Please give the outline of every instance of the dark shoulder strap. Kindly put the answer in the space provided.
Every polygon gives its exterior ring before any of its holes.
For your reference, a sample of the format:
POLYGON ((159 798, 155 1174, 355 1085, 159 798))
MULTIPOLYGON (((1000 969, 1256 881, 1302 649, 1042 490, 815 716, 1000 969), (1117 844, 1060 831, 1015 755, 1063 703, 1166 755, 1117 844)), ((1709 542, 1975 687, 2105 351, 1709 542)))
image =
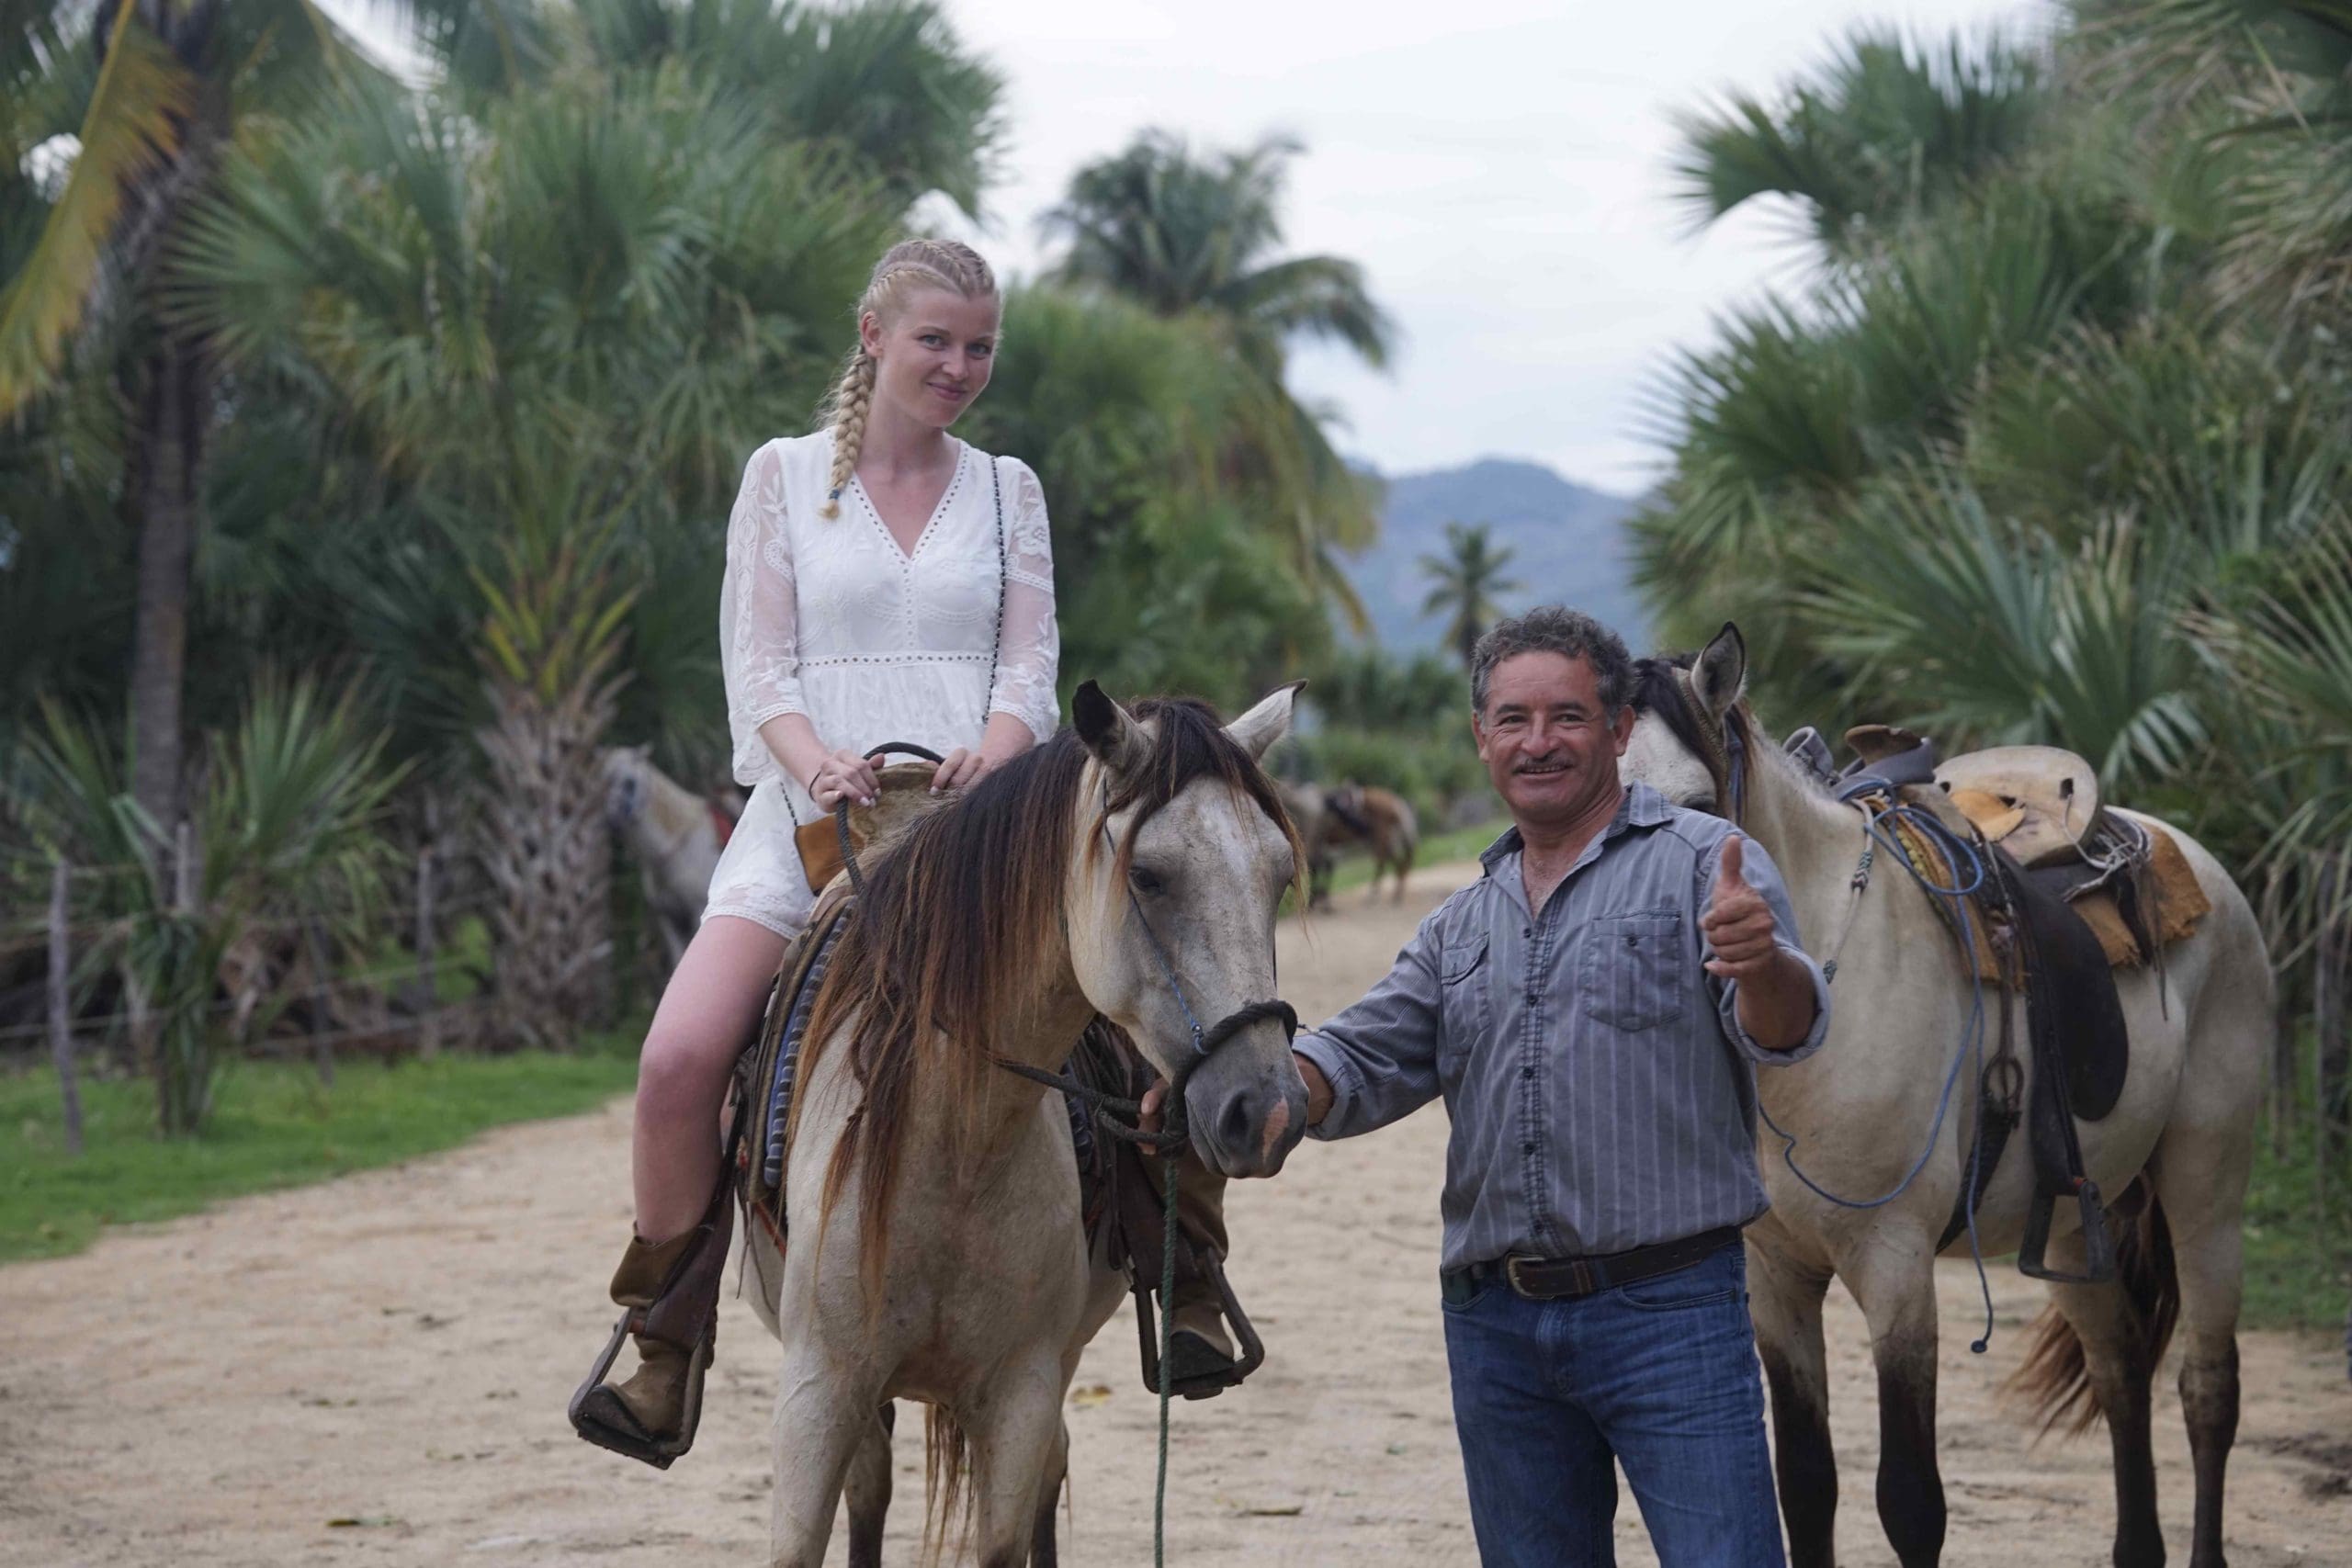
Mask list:
POLYGON ((984 695, 981 721, 984 731, 1000 665, 1008 571, 1008 548, 1001 491, 1001 457, 991 456, 990 462, 995 515, 999 588, 987 690, 984 695))

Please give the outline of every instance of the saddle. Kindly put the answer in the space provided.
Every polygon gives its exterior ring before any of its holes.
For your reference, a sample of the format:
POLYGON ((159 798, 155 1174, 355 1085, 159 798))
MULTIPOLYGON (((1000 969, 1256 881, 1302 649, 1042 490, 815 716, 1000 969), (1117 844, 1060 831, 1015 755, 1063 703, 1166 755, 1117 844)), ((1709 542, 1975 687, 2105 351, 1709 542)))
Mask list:
POLYGON ((1989 841, 1996 842, 2025 869, 2082 861, 2092 829, 2103 819, 2098 776, 2081 756, 2055 747, 2012 746, 1976 751, 1945 761, 1934 771, 1935 781, 1989 841))
MULTIPOLYGON (((837 872, 820 896, 806 927, 787 949, 758 1035, 737 1060, 735 1085, 739 1108, 723 1163, 748 1223, 759 1224, 781 1255, 788 1245, 786 1195, 786 1139, 798 1055, 833 952, 857 908, 850 877, 837 872)), ((1159 1286, 1166 1233, 1160 1197, 1136 1145, 1098 1136, 1087 1104, 1065 1093, 1080 1187, 1080 1208, 1088 1255, 1128 1274, 1134 1292, 1146 1388, 1157 1393, 1159 1374, 1152 1293, 1159 1286)), ((1243 1354, 1234 1366, 1191 1377, 1182 1358, 1175 1361, 1170 1391, 1185 1398, 1205 1398, 1238 1383, 1263 1360, 1263 1347, 1235 1296, 1214 1249, 1194 1244, 1180 1225, 1175 1244, 1177 1280, 1203 1280, 1216 1292, 1243 1354)), ((1134 1100, 1150 1087, 1156 1074, 1121 1029, 1097 1015, 1073 1045, 1067 1071, 1083 1088, 1134 1100)), ((910 764, 882 770, 876 806, 852 808, 851 840, 860 850, 887 842, 937 800, 929 794, 930 765, 910 764)))
MULTIPOLYGON (((2164 951, 2193 930, 2211 907, 2177 842, 2161 826, 2107 809, 2089 763, 2072 752, 2047 747, 1995 748, 1938 763, 1931 740, 1894 727, 1868 726, 1848 733, 1859 758, 1849 795, 1876 793, 1929 817, 1952 840, 1973 846, 1984 871, 1963 918, 1954 898, 1931 900, 1959 939, 1967 941, 1979 981, 2024 996, 2033 1049, 2030 1089, 2016 1064, 2008 1007, 1999 1007, 2000 1044, 1983 1072, 1970 1171, 1937 1250, 1956 1240, 1992 1179, 2011 1132, 2026 1122, 2037 1188, 2019 1256, 2019 1270, 2037 1278, 2094 1281, 2112 1278, 2113 1258, 2098 1191, 2083 1169, 2075 1122, 2098 1121, 2114 1110, 2129 1071, 2129 1039, 2114 980, 2115 969, 2155 964, 2161 991, 2164 951), (2063 1198, 2079 1203, 2088 1266, 2080 1277, 2053 1271, 2042 1262, 2054 1204, 2063 1198)), ((1899 816, 1891 820, 1906 857, 1929 882, 1949 883, 1959 872, 1923 826, 1899 816)))
MULTIPOLYGON (((2163 827, 2107 807, 2100 795, 2095 772, 2083 758, 2059 748, 2030 746, 1998 748, 1939 761, 1933 741, 1897 727, 1872 725, 1849 730, 1846 739, 1861 761, 1841 777, 1881 783, 1893 799, 1929 813, 1958 839, 1989 844, 2041 890, 2062 900, 2096 935, 2111 968, 2161 966, 2165 951, 2191 933, 2211 907, 2177 840, 2163 827)), ((1988 940, 1988 922, 1976 919, 1978 974, 1988 982, 2003 982, 2003 968, 1988 940)))

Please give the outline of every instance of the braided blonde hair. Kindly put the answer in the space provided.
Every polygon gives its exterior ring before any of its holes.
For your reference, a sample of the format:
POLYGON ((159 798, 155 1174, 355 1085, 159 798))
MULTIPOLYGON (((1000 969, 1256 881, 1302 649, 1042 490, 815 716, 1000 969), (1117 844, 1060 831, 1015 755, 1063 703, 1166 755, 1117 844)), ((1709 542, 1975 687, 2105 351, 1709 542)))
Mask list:
MULTIPOLYGON (((854 310, 859 322, 869 311, 887 322, 912 289, 934 287, 972 300, 997 295, 996 280, 987 262, 973 248, 957 242, 913 238, 894 245, 880 258, 854 310)), ((865 351, 862 334, 819 419, 833 432, 833 456, 823 517, 838 517, 840 497, 855 468, 870 411, 877 361, 865 351)))

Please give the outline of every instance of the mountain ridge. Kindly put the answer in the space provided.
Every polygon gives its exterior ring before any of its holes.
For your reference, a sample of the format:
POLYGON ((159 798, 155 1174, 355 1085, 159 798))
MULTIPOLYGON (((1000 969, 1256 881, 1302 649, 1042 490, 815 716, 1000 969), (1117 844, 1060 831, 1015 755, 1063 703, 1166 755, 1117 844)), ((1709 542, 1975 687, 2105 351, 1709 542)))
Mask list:
POLYGON ((1379 541, 1343 565, 1373 623, 1372 639, 1399 656, 1440 646, 1444 617, 1420 610, 1432 583, 1420 569, 1421 557, 1446 555, 1445 523, 1488 524, 1496 541, 1514 551, 1505 573, 1522 586, 1498 596, 1506 611, 1516 613, 1537 604, 1558 603, 1589 613, 1616 629, 1637 654, 1647 648, 1647 616, 1632 584, 1626 525, 1642 502, 1581 484, 1534 460, 1488 455, 1454 467, 1387 476, 1366 464, 1362 467, 1385 486, 1379 541))

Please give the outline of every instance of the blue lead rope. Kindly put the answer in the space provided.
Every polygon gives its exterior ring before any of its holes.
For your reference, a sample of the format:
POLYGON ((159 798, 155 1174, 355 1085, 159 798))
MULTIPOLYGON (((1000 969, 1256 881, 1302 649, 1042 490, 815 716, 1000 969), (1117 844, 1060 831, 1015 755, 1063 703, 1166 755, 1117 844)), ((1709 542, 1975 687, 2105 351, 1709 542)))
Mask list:
MULTIPOLYGON (((1852 1210, 1872 1210, 1893 1202, 1908 1190, 1934 1154, 1962 1066, 1974 1055, 1981 1089, 1984 1066, 1984 983, 1975 960, 1975 939, 1971 897, 1984 886, 1988 873, 1974 847, 1952 834, 1929 812, 1899 803, 1877 810, 1865 800, 1851 801, 1864 813, 1866 831, 1873 845, 1865 857, 1883 846, 1929 897, 1950 899, 1957 914, 1958 941, 1973 986, 1972 1013, 1944 1078, 1931 1126, 1918 1157, 1891 1190, 1873 1198, 1855 1201, 1827 1190, 1804 1172, 1794 1158, 1799 1138, 1781 1126, 1758 1096, 1758 1109, 1768 1128, 1782 1141, 1781 1157, 1788 1169, 1812 1193, 1833 1205, 1852 1210), (1912 860, 1884 825, 1891 820, 1910 824, 1939 849, 1954 878, 1950 886, 1932 881, 1912 860), (1969 872, 1964 881, 1960 874, 1963 858, 1969 872)), ((1994 1325, 1994 1314, 1976 1222, 1977 1179, 1982 1156, 1982 1138, 1973 1139, 1963 1198, 1964 1214, 1984 1311, 1984 1335, 1970 1343, 1973 1353, 1986 1353, 1994 1325)), ((1980 1099, 1977 1114, 1980 1124, 1984 1111, 1980 1099)))

